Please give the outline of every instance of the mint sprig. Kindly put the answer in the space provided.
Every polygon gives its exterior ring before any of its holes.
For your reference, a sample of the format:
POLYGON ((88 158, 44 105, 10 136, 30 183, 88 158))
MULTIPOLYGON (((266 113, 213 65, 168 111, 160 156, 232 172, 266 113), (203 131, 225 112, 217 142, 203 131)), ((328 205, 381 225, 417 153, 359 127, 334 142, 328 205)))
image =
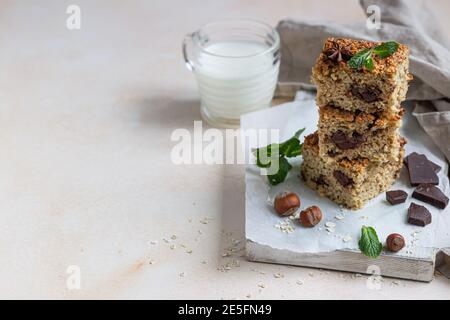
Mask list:
POLYGON ((382 43, 382 44, 378 46, 373 49, 373 53, 377 55, 381 58, 383 59, 388 57, 395 53, 398 49, 400 44, 394 41, 390 41, 388 42, 382 43))
POLYGON ((368 48, 364 49, 353 56, 348 62, 348 67, 355 69, 362 69, 363 67, 367 70, 372 71, 374 68, 373 54, 383 59, 387 58, 393 54, 397 51, 399 47, 399 43, 393 41, 389 41, 377 46, 372 48, 368 48))
POLYGON ((358 243, 360 249, 363 254, 371 258, 377 258, 381 253, 383 247, 381 243, 378 238, 376 231, 373 227, 362 226, 361 231, 361 236, 358 243))
POLYGON ((282 182, 286 179, 288 173, 292 167, 286 158, 292 158, 301 155, 303 147, 303 143, 301 143, 299 138, 306 128, 304 128, 297 131, 293 137, 283 143, 277 144, 271 144, 267 146, 253 150, 253 152, 256 157, 256 165, 261 168, 270 168, 272 164, 272 161, 278 161, 278 171, 267 176, 270 184, 276 185, 282 182))

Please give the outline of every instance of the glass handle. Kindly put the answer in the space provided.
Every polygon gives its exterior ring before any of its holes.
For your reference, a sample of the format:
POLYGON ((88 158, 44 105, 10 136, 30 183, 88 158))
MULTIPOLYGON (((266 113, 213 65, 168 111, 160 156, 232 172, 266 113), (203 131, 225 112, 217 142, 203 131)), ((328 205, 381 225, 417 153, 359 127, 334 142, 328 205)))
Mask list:
POLYGON ((192 45, 192 40, 193 34, 188 34, 188 36, 187 34, 183 40, 182 47, 182 49, 183 57, 187 68, 191 71, 194 71, 194 65, 191 61, 188 56, 188 47, 191 43, 192 45))

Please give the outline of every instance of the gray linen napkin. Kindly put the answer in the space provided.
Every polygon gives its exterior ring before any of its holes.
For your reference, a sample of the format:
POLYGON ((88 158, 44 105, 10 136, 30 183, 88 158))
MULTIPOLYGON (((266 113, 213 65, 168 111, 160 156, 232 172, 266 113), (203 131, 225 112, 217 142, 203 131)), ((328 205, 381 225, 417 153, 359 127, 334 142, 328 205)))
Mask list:
MULTIPOLYGON (((409 46, 410 50, 410 70, 415 79, 411 82, 407 97, 415 107, 413 113, 422 127, 441 150, 450 162, 450 43, 437 24, 437 20, 423 1, 391 0, 359 0, 365 13, 369 5, 377 5, 381 10, 381 29, 370 30, 366 26, 366 22, 344 25, 328 22, 324 22, 284 20, 278 24, 277 29, 281 37, 281 52, 282 56, 277 96, 294 96, 299 89, 310 90, 315 89, 310 80, 312 67, 321 51, 325 39, 331 36, 381 41, 394 40, 409 46)), ((443 248, 438 254, 436 264, 437 269, 450 279, 450 249, 443 248)))
POLYGON ((435 18, 427 7, 424 1, 390 0, 359 0, 364 12, 369 5, 377 5, 381 10, 381 29, 369 30, 366 26, 366 22, 344 25, 329 22, 325 22, 283 20, 278 24, 277 29, 281 37, 281 48, 282 58, 277 96, 294 96, 297 89, 314 89, 310 81, 311 69, 321 51, 325 39, 330 36, 372 40, 378 41, 395 40, 410 46, 410 70, 414 77, 407 95, 407 99, 416 101, 416 106, 414 114, 421 125, 427 133, 439 147, 450 162, 450 43, 438 27, 435 18))

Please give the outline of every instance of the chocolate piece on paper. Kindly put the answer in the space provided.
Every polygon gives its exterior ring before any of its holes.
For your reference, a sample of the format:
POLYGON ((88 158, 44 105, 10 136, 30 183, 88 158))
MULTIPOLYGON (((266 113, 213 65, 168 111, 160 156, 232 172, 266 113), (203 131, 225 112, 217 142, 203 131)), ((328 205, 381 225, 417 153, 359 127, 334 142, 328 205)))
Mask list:
POLYGON ((412 195, 413 198, 420 200, 441 209, 445 209, 449 202, 449 198, 437 187, 429 184, 420 184, 415 190, 412 195))
POLYGON ((408 210, 408 223, 414 225, 423 227, 431 223, 432 219, 431 213, 428 210, 428 209, 423 206, 419 205, 415 203, 411 203, 411 204, 408 210))
MULTIPOLYGON (((429 163, 433 169, 433 170, 436 174, 439 173, 442 168, 438 165, 435 163, 431 161, 427 158, 427 159, 429 163)), ((419 154, 415 152, 411 153, 411 154, 404 158, 404 163, 407 168, 408 166, 408 157, 411 155, 419 155, 419 154)))
POLYGON ((412 186, 417 186, 421 184, 426 184, 439 185, 439 179, 437 175, 430 164, 428 160, 424 155, 416 154, 410 154, 408 157, 408 167, 410 182, 412 186))
POLYGON ((408 195, 405 191, 401 190, 393 190, 391 191, 387 191, 386 194, 386 200, 392 205, 400 204, 405 202, 408 196, 408 195))

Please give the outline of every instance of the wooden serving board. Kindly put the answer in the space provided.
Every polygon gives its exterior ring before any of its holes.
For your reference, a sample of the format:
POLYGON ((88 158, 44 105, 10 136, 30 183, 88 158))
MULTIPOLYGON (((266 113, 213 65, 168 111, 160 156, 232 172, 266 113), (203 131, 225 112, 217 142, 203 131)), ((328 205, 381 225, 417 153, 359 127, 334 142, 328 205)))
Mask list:
POLYGON ((424 249, 413 257, 397 255, 390 255, 384 253, 374 260, 366 257, 357 251, 347 250, 339 250, 331 252, 315 253, 303 253, 285 250, 281 250, 260 244, 247 239, 246 245, 247 257, 250 261, 301 266, 350 272, 365 274, 370 274, 418 281, 429 282, 433 279, 437 250, 428 248, 424 249))
MULTIPOLYGON (((271 217, 263 214, 255 217, 259 212, 248 212, 246 199, 246 249, 247 257, 250 261, 310 267, 323 269, 327 269, 364 274, 369 274, 427 282, 432 281, 436 265, 436 256, 439 251, 437 248, 417 247, 413 254, 400 253, 392 254, 384 252, 376 259, 371 259, 361 254, 358 250, 340 249, 332 251, 320 252, 303 252, 295 247, 281 249, 276 246, 279 245, 279 238, 272 242, 271 237, 277 238, 278 236, 273 234, 273 225, 263 220, 271 217), (249 232, 255 221, 261 221, 261 233, 249 232)), ((287 86, 281 96, 277 96, 273 101, 273 106, 278 105, 283 103, 292 101, 293 97, 286 93, 294 92, 299 88, 287 86)))

